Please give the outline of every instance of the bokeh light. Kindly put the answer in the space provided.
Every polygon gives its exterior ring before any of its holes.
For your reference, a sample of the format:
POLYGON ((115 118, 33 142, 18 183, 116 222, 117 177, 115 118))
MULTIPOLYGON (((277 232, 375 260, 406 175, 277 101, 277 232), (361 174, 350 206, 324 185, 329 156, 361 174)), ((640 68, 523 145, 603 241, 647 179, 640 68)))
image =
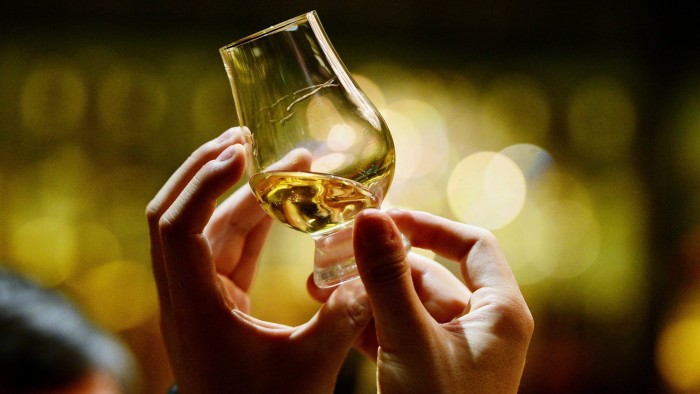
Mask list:
POLYGON ((391 132, 394 143, 396 154, 396 165, 394 177, 394 183, 399 184, 411 178, 417 170, 421 162, 421 139, 415 125, 405 115, 389 109, 383 109, 382 114, 391 132))
POLYGON ((383 109, 386 105, 386 100, 383 93, 381 89, 373 80, 366 76, 361 74, 353 73, 352 76, 354 80, 358 86, 365 94, 375 107, 379 109, 383 109))
POLYGON ((345 124, 337 124, 332 126, 329 132, 326 143, 331 150, 339 152, 347 150, 355 144, 357 134, 354 128, 345 124))
POLYGON ((146 264, 127 260, 115 260, 89 269, 71 281, 71 287, 78 296, 85 307, 89 315, 106 328, 116 331, 124 330, 141 324, 155 317, 158 309, 155 285, 150 266, 146 264))
POLYGON ((509 158, 518 165, 527 181, 534 181, 554 164, 554 160, 549 152, 543 148, 534 144, 522 143, 512 145, 505 148, 500 151, 501 154, 509 158))
POLYGON ((217 73, 212 72, 198 78, 191 98, 192 102, 191 119, 194 127, 193 144, 197 144, 210 139, 232 126, 238 125, 238 120, 231 90, 229 86, 225 83, 221 84, 221 75, 217 73))
POLYGON ((144 142, 163 122, 167 107, 167 95, 161 78, 148 70, 145 65, 117 65, 107 72, 99 84, 97 94, 97 103, 101 125, 111 142, 123 145, 133 144, 137 141, 144 142))
POLYGON ((522 171, 512 160, 501 154, 493 152, 480 152, 465 158, 454 168, 447 185, 447 198, 453 213, 460 221, 493 230, 500 228, 508 224, 521 212, 526 196, 526 184, 522 171))
POLYGON ((449 145, 444 121, 439 111, 426 102, 414 99, 405 99, 390 103, 385 109, 393 114, 401 114, 411 126, 403 124, 389 125, 393 135, 399 134, 400 138, 406 138, 403 133, 410 133, 415 130, 414 136, 409 136, 406 141, 400 141, 403 155, 403 161, 414 162, 415 167, 410 172, 412 176, 422 176, 439 177, 447 166, 446 153, 449 152, 449 145), (407 143, 416 143, 418 148, 417 155, 410 151, 405 145, 407 143), (407 127, 407 129, 399 128, 400 127, 407 127))
POLYGON ((78 263, 81 268, 92 267, 97 266, 107 261, 111 261, 119 259, 123 256, 123 249, 119 238, 108 228, 104 225, 96 222, 84 222, 76 226, 76 230, 80 245, 78 263))
POLYGON ((658 341, 656 360, 659 370, 670 387, 677 392, 697 392, 700 388, 700 334, 700 310, 696 304, 695 310, 692 315, 684 316, 673 321, 663 328, 658 341))
POLYGON ((10 255, 10 265, 41 283, 47 286, 55 286, 63 282, 73 273, 77 265, 78 249, 77 237, 74 228, 69 224, 59 218, 51 217, 41 217, 23 224, 11 234, 10 255))
POLYGON ((539 260, 546 257, 550 243, 547 237, 546 227, 550 224, 544 215, 532 201, 526 201, 521 212, 513 221, 503 228, 494 231, 513 271, 519 283, 524 286, 537 283, 548 278, 547 273, 538 267, 539 260))
POLYGON ((549 276, 557 278, 570 278, 580 274, 590 267, 597 257, 601 243, 599 226, 595 219, 592 207, 579 200, 559 200, 544 204, 541 208, 541 212, 546 221, 545 235, 548 245, 546 252, 535 261, 537 268, 549 276))
POLYGON ((41 64, 30 71, 22 90, 20 101, 23 126, 41 138, 54 137, 73 132, 80 126, 85 115, 87 104, 87 89, 85 81, 78 68, 69 62, 56 59, 41 64))
POLYGON ((443 184, 434 180, 423 178, 418 181, 406 182, 392 185, 382 206, 383 208, 387 208, 391 206, 407 209, 421 210, 445 215, 449 213, 449 209, 445 206, 447 201, 443 184))

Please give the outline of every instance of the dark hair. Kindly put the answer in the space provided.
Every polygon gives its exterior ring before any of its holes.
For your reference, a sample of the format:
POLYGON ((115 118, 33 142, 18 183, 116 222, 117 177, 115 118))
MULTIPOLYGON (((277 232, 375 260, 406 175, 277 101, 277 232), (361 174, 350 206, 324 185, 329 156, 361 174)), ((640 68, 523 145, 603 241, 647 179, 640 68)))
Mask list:
POLYGON ((122 344, 96 327, 84 317, 73 303, 56 291, 41 287, 32 281, 0 268, 0 388, 14 392, 32 391, 66 387, 95 370, 106 371, 119 379, 124 391, 128 391, 134 376, 132 356, 122 344))

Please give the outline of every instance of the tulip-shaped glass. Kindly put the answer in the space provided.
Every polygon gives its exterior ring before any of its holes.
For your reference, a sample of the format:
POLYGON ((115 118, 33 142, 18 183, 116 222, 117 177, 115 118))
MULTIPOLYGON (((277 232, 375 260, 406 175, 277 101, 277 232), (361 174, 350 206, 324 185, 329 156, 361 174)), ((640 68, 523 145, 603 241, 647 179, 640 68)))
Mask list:
POLYGON ((395 162, 395 151, 391 135, 381 115, 354 81, 332 46, 316 13, 312 11, 239 40, 220 49, 232 90, 239 123, 249 130, 248 157, 249 183, 258 200, 266 212, 287 226, 311 235, 315 241, 314 281, 320 287, 331 287, 357 277, 352 241, 353 221, 358 212, 368 207, 379 208, 393 178, 395 162))

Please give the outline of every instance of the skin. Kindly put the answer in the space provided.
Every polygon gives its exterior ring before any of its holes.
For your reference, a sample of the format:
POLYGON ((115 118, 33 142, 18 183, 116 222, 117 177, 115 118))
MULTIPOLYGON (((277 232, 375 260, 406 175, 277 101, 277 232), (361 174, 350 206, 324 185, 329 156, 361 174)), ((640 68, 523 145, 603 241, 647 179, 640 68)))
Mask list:
MULTIPOLYGON (((393 210, 386 214, 376 210, 365 210, 357 216, 354 231, 354 245, 358 269, 370 301, 374 319, 357 342, 358 350, 377 362, 377 382, 379 392, 386 393, 516 393, 522 376, 527 350, 534 328, 533 320, 515 279, 493 235, 487 231, 426 213, 393 210), (406 252, 401 241, 399 230, 409 238, 413 246, 430 250, 460 265, 463 283, 441 264, 416 254, 406 252)), ((323 301, 334 293, 316 288, 310 280, 306 286, 316 299, 323 301)))
MULTIPOLYGON (((150 232, 152 261, 161 307, 161 324, 174 375, 182 393, 221 392, 257 393, 262 392, 309 393, 332 392, 342 363, 352 345, 377 362, 377 389, 383 393, 449 393, 464 392, 517 393, 534 322, 512 273, 492 234, 484 230, 421 212, 392 211, 389 215, 369 208, 356 217, 353 242, 360 279, 332 289, 318 289, 310 279, 307 284, 310 294, 323 303, 315 316, 307 323, 295 328, 258 320, 249 315, 250 302, 248 294, 271 219, 262 212, 247 186, 238 190, 217 208, 217 199, 240 179, 245 168, 244 135, 241 129, 232 129, 201 147, 176 171, 150 203, 146 211, 150 232), (462 282, 437 262, 405 251, 399 230, 409 238, 413 246, 430 250, 460 265, 462 282)), ((279 162, 279 169, 297 170, 309 167, 310 157, 301 151, 279 162)))
MULTIPOLYGON (((147 207, 146 214, 149 223, 152 261, 161 309, 161 325, 173 372, 181 393, 264 393, 275 392, 298 393, 328 393, 333 391, 337 375, 348 352, 359 335, 371 319, 366 296, 360 285, 347 286, 330 296, 314 317, 300 327, 290 327, 257 319, 249 315, 250 302, 248 292, 253 281, 259 255, 272 221, 258 205, 248 187, 241 187, 217 208, 217 199, 241 179, 246 163, 243 130, 235 127, 197 149, 170 178, 147 207)), ((308 167, 310 158, 302 152, 279 163, 280 169, 296 169, 308 167)))

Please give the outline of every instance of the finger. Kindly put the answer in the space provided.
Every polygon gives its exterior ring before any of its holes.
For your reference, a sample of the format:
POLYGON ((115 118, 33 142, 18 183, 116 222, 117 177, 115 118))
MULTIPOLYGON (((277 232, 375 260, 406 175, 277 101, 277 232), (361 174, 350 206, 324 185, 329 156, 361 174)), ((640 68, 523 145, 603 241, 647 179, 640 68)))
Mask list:
POLYGON ((411 267, 414 286, 422 303, 430 315, 439 323, 444 323, 459 317, 464 311, 468 304, 471 294, 465 286, 455 275, 442 265, 426 257, 410 252, 408 260, 411 267))
POLYGON ((210 222, 205 229, 205 233, 210 240, 217 271, 233 280, 239 285, 247 289, 252 281, 256 264, 261 253, 263 245, 272 222, 271 218, 262 210, 248 186, 244 185, 223 202, 216 210, 210 222))
POLYGON ((355 349, 370 360, 376 363, 378 355, 379 345, 374 320, 372 320, 362 332, 356 340, 354 345, 355 349))
POLYGON ((238 309, 235 309, 231 312, 237 317, 249 325, 254 329, 258 331, 263 331, 263 333, 274 337, 275 335, 283 337, 290 335, 294 330, 294 328, 286 325, 262 320, 256 318, 238 309))
POLYGON ((371 301, 379 342, 383 348, 409 346, 431 320, 414 289, 410 267, 406 260, 406 252, 399 232, 391 219, 386 214, 374 209, 365 209, 356 216, 354 228, 354 247, 357 266, 363 284, 371 301))
POLYGON ((463 277, 466 284, 472 292, 485 287, 492 287, 517 288, 517 283, 514 276, 493 235, 487 230, 453 221, 424 212, 392 209, 388 212, 402 232, 410 239, 412 245, 419 248, 429 249, 441 256, 460 263, 463 277))
POLYGON ((208 142, 196 150, 169 179, 148 205, 146 209, 146 214, 149 226, 150 248, 153 273, 158 291, 159 302, 161 306, 162 324, 169 324, 167 318, 170 314, 170 303, 169 290, 160 235, 159 222, 162 216, 189 181, 204 163, 214 158, 228 146, 235 142, 243 142, 242 136, 239 128, 230 128, 216 139, 208 142))
POLYGON ((333 363, 332 359, 336 359, 338 367, 360 335, 372 320, 372 312, 371 305, 363 286, 358 280, 338 286, 314 317, 307 323, 300 327, 299 335, 320 353, 328 356, 329 362, 333 363))
POLYGON ((241 144, 245 141, 241 128, 235 127, 227 130, 215 139, 204 144, 194 151, 180 167, 171 176, 149 204, 147 209, 147 213, 155 217, 156 222, 174 201, 194 176, 204 164, 218 156, 224 149, 233 144, 241 144))
POLYGON ((319 288, 316 284, 312 273, 307 277, 307 281, 306 285, 307 291, 312 298, 317 301, 322 303, 326 302, 333 292, 335 291, 336 287, 323 288, 319 288))
MULTIPOLYGON (((212 246, 218 271, 229 277, 240 286, 246 290, 250 287, 264 243, 272 221, 271 217, 263 211, 255 195, 247 185, 239 189, 223 202, 213 215, 212 219, 205 232, 212 240, 212 246)), ((283 158, 269 167, 265 171, 305 171, 309 169, 311 161, 311 154, 307 149, 299 148, 291 151, 283 158)))
POLYGON ((242 175, 245 164, 244 148, 240 145, 233 145, 224 150, 217 159, 209 162, 200 169, 166 212, 160 221, 160 231, 163 247, 167 277, 170 288, 171 302, 181 304, 180 310, 186 314, 195 314, 201 311, 211 311, 211 307, 217 308, 226 306, 219 287, 208 241, 203 234, 204 228, 215 208, 217 198, 238 181, 242 175))
MULTIPOLYGON (((451 272, 441 264, 418 254, 410 252, 407 259, 411 268, 411 275, 415 290, 426 309, 438 322, 444 322, 450 320, 463 311, 471 294, 461 281, 451 272)), ((313 279, 314 275, 310 274, 307 279, 306 287, 309 294, 314 300, 324 303, 330 296, 336 288, 319 288, 313 279)))

